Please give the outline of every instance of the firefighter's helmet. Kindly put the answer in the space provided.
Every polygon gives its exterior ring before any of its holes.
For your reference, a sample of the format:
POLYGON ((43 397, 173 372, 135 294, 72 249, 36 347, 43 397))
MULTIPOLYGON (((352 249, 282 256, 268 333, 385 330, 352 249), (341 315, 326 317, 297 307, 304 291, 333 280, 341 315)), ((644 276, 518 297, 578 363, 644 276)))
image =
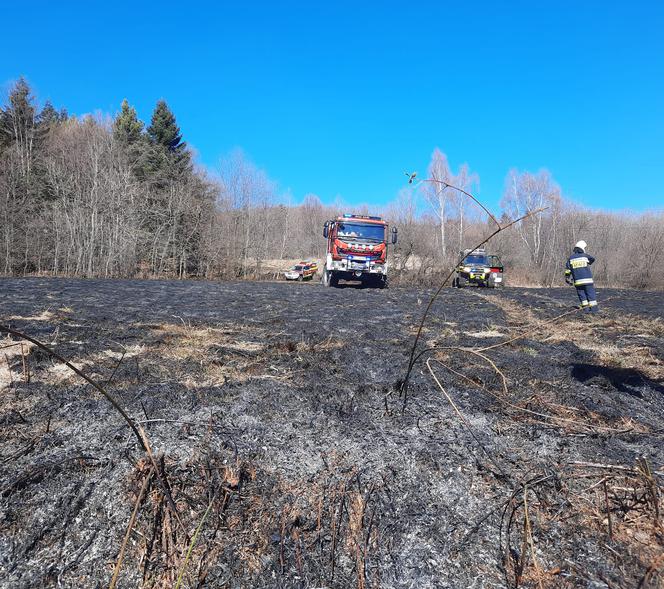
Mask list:
POLYGON ((587 244, 585 241, 581 240, 575 244, 575 248, 579 248, 580 249, 583 251, 585 251, 587 244))

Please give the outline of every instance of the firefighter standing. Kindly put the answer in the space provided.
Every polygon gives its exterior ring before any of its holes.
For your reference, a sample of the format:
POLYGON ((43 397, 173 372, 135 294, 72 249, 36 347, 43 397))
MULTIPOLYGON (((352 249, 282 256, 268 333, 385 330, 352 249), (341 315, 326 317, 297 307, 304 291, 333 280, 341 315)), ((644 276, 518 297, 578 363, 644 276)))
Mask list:
POLYGON ((585 252, 587 245, 585 241, 577 242, 571 255, 566 264, 565 277, 566 282, 575 286, 580 301, 581 307, 585 312, 597 313, 598 307, 592 274, 590 266, 596 259, 585 252))

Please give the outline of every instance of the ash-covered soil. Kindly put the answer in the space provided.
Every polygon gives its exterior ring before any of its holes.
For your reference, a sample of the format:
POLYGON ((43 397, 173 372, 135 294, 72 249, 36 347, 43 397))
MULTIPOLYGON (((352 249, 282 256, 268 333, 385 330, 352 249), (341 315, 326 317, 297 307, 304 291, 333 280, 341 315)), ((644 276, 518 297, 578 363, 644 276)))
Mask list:
POLYGON ((1 279, 0 322, 47 344, 107 389, 145 432, 154 459, 150 461, 123 418, 100 393, 38 347, 0 333, 0 587, 109 587, 133 510, 137 509, 117 579, 117 587, 300 587, 304 588, 443 587, 662 587, 664 577, 664 317, 664 293, 600 290, 601 316, 588 318, 574 311, 574 289, 445 290, 433 307, 419 348, 434 348, 417 361, 405 398, 401 387, 413 338, 431 291, 407 289, 324 288, 317 284, 1 279))

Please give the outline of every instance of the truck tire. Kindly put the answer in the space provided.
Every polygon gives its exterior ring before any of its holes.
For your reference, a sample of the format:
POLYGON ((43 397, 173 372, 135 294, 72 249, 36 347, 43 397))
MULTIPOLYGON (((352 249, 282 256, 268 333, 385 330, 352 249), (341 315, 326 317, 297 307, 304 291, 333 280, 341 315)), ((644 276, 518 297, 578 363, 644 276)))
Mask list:
POLYGON ((389 287, 389 281, 388 276, 383 276, 382 279, 379 279, 379 288, 384 289, 388 289, 389 287))
POLYGON ((303 275, 299 275, 297 279, 298 282, 302 282, 304 279, 303 275))
POLYGON ((467 286, 468 285, 468 281, 465 278, 461 277, 457 277, 457 287, 459 288, 463 288, 467 286))

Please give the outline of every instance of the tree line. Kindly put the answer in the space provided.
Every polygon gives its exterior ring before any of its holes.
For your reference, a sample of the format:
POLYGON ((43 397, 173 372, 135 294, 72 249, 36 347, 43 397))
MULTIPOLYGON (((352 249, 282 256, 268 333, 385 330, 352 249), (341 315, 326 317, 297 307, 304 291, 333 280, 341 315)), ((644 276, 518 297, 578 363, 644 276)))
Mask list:
MULTIPOLYGON (((236 151, 212 171, 198 166, 166 101, 158 101, 146 126, 126 99, 115 116, 72 116, 47 102, 40 109, 26 80, 17 80, 0 110, 0 275, 40 274, 81 277, 204 278, 235 279, 271 277, 290 260, 325 257, 322 222, 342 212, 381 214, 399 227, 399 242, 392 252, 393 282, 431 284, 453 263, 459 251, 476 243, 492 223, 470 199, 440 183, 429 182, 407 188, 381 212, 363 207, 326 206, 312 193, 299 204, 290 203, 268 176, 236 151)), ((597 256, 595 275, 605 285, 664 288, 664 214, 658 213, 631 214, 589 210, 566 200, 548 172, 512 172, 508 174, 500 214, 507 220, 544 206, 548 209, 498 236, 489 248, 502 256, 512 283, 553 285, 561 282, 561 267, 574 241, 584 238, 597 256)), ((465 164, 454 173, 442 151, 434 150, 427 176, 473 192, 480 178, 465 164)))

